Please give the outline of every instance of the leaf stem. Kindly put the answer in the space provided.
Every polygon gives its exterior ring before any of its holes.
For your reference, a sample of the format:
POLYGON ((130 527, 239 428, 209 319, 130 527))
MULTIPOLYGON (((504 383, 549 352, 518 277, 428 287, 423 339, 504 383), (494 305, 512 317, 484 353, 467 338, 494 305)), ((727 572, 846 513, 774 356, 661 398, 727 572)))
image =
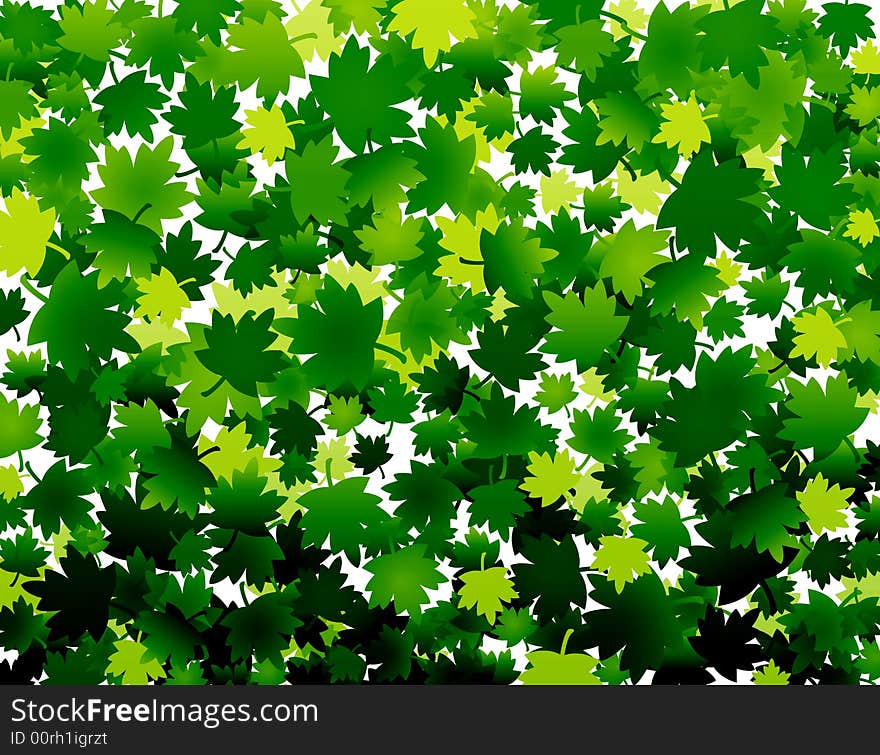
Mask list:
POLYGON ((224 230, 221 235, 221 237, 216 246, 212 251, 212 254, 223 251, 222 252, 231 259, 233 259, 223 248, 224 244, 228 237, 228 231, 224 230))
POLYGON ((570 628, 566 630, 564 635, 560 649, 560 655, 565 655, 568 643, 570 638, 574 632, 574 628, 570 628))
POLYGON ((394 290, 387 286, 386 290, 387 294, 397 301, 398 303, 403 304, 403 298, 398 295, 394 290))
POLYGON ((405 363, 407 359, 406 355, 399 351, 393 348, 383 344, 377 342, 374 347, 376 350, 384 352, 395 357, 400 361, 405 363))
POLYGON ((30 284, 30 281, 26 277, 22 276, 20 280, 22 287, 38 299, 44 303, 48 303, 49 299, 30 284))
POLYGON ((317 236, 333 242, 338 245, 340 249, 344 249, 344 242, 337 237, 329 233, 319 230, 314 230, 313 233, 317 236))
POLYGON ((142 216, 145 212, 153 207, 152 203, 147 202, 137 211, 135 215, 132 219, 132 223, 137 223, 142 216))
POLYGON ((201 460, 208 455, 221 450, 220 446, 216 445, 198 454, 197 460, 201 460))
POLYGON ((802 101, 810 102, 824 107, 829 110, 833 113, 836 113, 837 109, 832 103, 826 101, 814 96, 805 96, 802 101))
POLYGON ((861 463, 862 457, 852 441, 848 436, 844 438, 844 442, 849 448, 853 454, 856 461, 861 463))
POLYGON ((71 257, 70 253, 62 247, 55 243, 51 241, 46 241, 46 247, 55 251, 61 254, 66 260, 70 261, 71 257))
POLYGON ((630 175, 632 181, 635 182, 638 180, 636 173, 629 162, 624 155, 619 158, 619 161, 624 167, 630 175))
POLYGON ((631 28, 628 23, 623 17, 609 11, 604 10, 600 10, 598 15, 617 22, 628 35, 646 42, 649 37, 631 28))
POLYGON ((42 478, 35 473, 31 466, 29 462, 25 461, 24 465, 26 469, 33 479, 38 483, 42 483, 42 478))
POLYGON ((775 598, 765 578, 763 579, 759 583, 767 599, 769 607, 771 611, 771 616, 777 613, 778 609, 775 598))
POLYGON ((475 388, 479 388, 485 385, 493 376, 491 372, 490 372, 481 380, 473 387, 475 388))
POLYGON ((226 379, 222 375, 210 388, 200 394, 202 397, 207 398, 209 397, 219 389, 226 379))

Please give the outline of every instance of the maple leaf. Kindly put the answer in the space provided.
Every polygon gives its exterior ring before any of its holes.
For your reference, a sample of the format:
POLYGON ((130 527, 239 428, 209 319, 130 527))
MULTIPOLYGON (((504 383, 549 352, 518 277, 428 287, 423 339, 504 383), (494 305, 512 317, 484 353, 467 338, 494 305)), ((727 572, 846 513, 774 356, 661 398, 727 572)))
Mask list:
POLYGON ((832 2, 822 5, 824 13, 820 18, 818 23, 819 31, 833 43, 840 51, 842 55, 846 55, 851 48, 856 46, 859 39, 866 40, 871 35, 873 23, 869 17, 871 7, 862 3, 848 3, 832 2))
POLYGON ((75 373, 88 365, 90 358, 109 359, 114 348, 125 350, 137 350, 137 343, 123 330, 130 320, 127 315, 111 308, 117 306, 113 287, 98 288, 98 272, 82 275, 74 263, 68 263, 55 279, 49 299, 36 314, 30 329, 28 340, 31 344, 46 342, 49 360, 61 362, 66 372, 75 373))
POLYGON ((328 137, 318 143, 308 142, 301 155, 290 151, 285 159, 285 173, 290 186, 290 204, 297 219, 301 224, 312 218, 316 218, 320 222, 343 219, 345 215, 345 206, 343 200, 347 195, 345 187, 349 174, 346 169, 335 162, 339 150, 332 142, 332 138, 328 137))
POLYGON ((302 58, 291 42, 287 31, 277 15, 269 13, 258 19, 239 16, 236 23, 228 25, 228 35, 224 44, 211 42, 203 43, 197 60, 187 71, 201 81, 209 79, 218 84, 227 86, 236 83, 241 91, 255 84, 258 97, 273 99, 280 93, 287 91, 292 77, 301 77, 305 73, 302 58))
POLYGON ((496 384, 492 387, 489 400, 481 400, 478 409, 460 418, 472 441, 477 445, 473 454, 478 458, 494 458, 506 454, 524 455, 535 449, 541 450, 556 436, 557 431, 536 421, 538 416, 538 410, 527 406, 517 407, 514 397, 505 397, 500 386, 496 384))
POLYGON ((392 137, 409 137, 414 133, 409 124, 410 116, 399 105, 411 96, 403 79, 394 76, 394 67, 390 58, 382 57, 370 68, 370 48, 358 46, 357 37, 350 37, 342 51, 330 57, 327 77, 312 76, 310 82, 316 98, 330 116, 341 139, 351 150, 360 154, 368 142, 386 145, 391 143, 392 137), (352 85, 344 88, 339 86, 338 81, 348 81, 352 85))
POLYGON ((347 399, 331 395, 329 399, 330 416, 325 421, 328 427, 335 430, 340 435, 345 435, 364 420, 360 400, 356 397, 347 399))
POLYGON ((655 143, 662 143, 675 148, 684 158, 690 158, 693 153, 699 151, 702 144, 711 142, 711 136, 695 94, 692 92, 690 97, 685 101, 674 102, 670 104, 661 103, 662 120, 659 133, 651 140, 655 143))
POLYGON ((364 567, 372 576, 367 584, 366 588, 370 593, 369 605, 388 606, 392 601, 397 612, 407 611, 411 616, 419 613, 421 605, 428 601, 427 589, 436 589, 441 583, 441 575, 434 560, 426 556, 423 548, 417 545, 412 545, 377 557, 368 562, 364 567))
POLYGON ((98 168, 104 184, 92 193, 95 200, 106 209, 115 211, 150 228, 157 233, 162 233, 162 221, 177 218, 182 214, 181 208, 193 198, 183 182, 170 181, 180 166, 171 160, 173 141, 170 135, 152 148, 145 144, 140 146, 134 158, 127 148, 107 149, 104 164, 98 168))
POLYGON ((678 506, 673 498, 668 496, 661 502, 647 501, 636 507, 635 515, 639 522, 631 527, 631 531, 649 544, 653 558, 662 565, 677 558, 680 550, 690 545, 691 541, 690 535, 682 520, 678 506))
POLYGON ((379 540, 378 533, 389 518, 387 513, 378 506, 382 499, 365 491, 367 478, 345 478, 331 487, 312 490, 300 497, 299 503, 306 511, 301 522, 305 530, 304 542, 320 546, 329 538, 330 547, 336 552, 345 552, 352 562, 361 563, 360 547, 374 548, 379 540))
POLYGON ((814 153, 807 159, 789 145, 784 145, 782 151, 782 163, 776 170, 780 185, 770 190, 770 196, 782 206, 795 212, 806 221, 817 228, 828 229, 832 228, 831 217, 846 214, 846 208, 854 199, 851 187, 838 181, 846 173, 846 168, 842 163, 842 151, 832 148, 827 151, 814 153), (808 187, 803 184, 807 179, 810 183, 808 187))
POLYGON ((37 115, 36 101, 31 93, 31 88, 28 82, 18 81, 2 81, 0 85, 0 123, 0 134, 5 139, 9 139, 15 129, 19 128, 22 121, 37 115))
POLYGON ((28 581, 24 586, 26 591, 39 598, 37 609, 55 612, 48 621, 50 641, 66 637, 70 642, 77 642, 86 632, 96 639, 104 633, 109 619, 109 602, 116 583, 116 572, 111 568, 102 568, 92 554, 83 555, 77 550, 68 548, 60 561, 61 571, 52 570, 46 573, 41 581, 28 581))
POLYGON ((651 14, 648 25, 647 39, 639 57, 638 71, 641 77, 654 76, 656 80, 665 82, 678 93, 688 92, 692 87, 693 79, 692 71, 701 70, 700 37, 697 25, 709 9, 708 5, 700 6, 678 5, 670 12, 665 3, 658 3, 651 14))
POLYGON ((857 240, 864 248, 880 235, 880 228, 878 228, 877 222, 870 210, 850 211, 849 220, 843 236, 857 240))
POLYGON ((852 91, 850 104, 845 108, 846 113, 854 118, 860 126, 865 126, 873 123, 880 114, 880 87, 865 87, 853 86, 852 91))
POLYGON ((590 80, 595 79, 597 71, 603 63, 603 59, 610 57, 617 49, 613 39, 609 33, 603 30, 603 22, 599 20, 589 20, 583 23, 563 27, 554 33, 558 40, 557 50, 559 62, 563 65, 573 65, 577 71, 584 73, 590 80))
POLYGON ((763 378, 751 372, 754 364, 747 347, 734 352, 729 346, 715 360, 703 352, 697 362, 695 373, 697 391, 673 379, 670 388, 671 397, 656 430, 661 449, 674 451, 677 465, 688 465, 696 462, 710 452, 724 448, 745 433, 751 415, 758 416, 772 395, 763 378), (698 436, 691 431, 694 421, 699 421, 703 430, 698 436), (725 395, 725 402, 718 402, 711 398, 716 395, 725 395))
POLYGON ((809 481, 804 491, 797 491, 796 496, 801 508, 807 517, 807 522, 813 532, 818 535, 827 530, 832 532, 847 525, 847 519, 846 512, 849 507, 848 497, 853 494, 855 488, 843 488, 837 483, 829 487, 828 481, 820 472, 817 476, 809 481))
POLYGON ((630 218, 616 233, 600 238, 597 244, 603 255, 598 273, 603 277, 610 277, 614 291, 621 294, 630 303, 642 293, 645 283, 651 282, 647 275, 658 265, 667 259, 657 252, 667 249, 667 234, 648 227, 637 229, 630 218))
POLYGON ((517 563, 513 568, 515 577, 514 582, 521 597, 531 601, 537 598, 535 610, 539 618, 543 620, 564 615, 570 610, 572 604, 583 606, 587 598, 586 583, 580 571, 580 562, 575 541, 569 534, 557 542, 544 532, 539 537, 525 536, 522 546, 522 551, 529 563, 517 563))
POLYGON ((493 375, 504 386, 513 389, 518 389, 521 381, 533 379, 536 373, 546 366, 539 354, 532 353, 532 349, 537 345, 537 338, 526 330, 510 326, 506 328, 500 323, 488 323, 478 335, 479 348, 470 352, 475 363, 493 375))
POLYGON ((44 614, 36 613, 23 597, 19 597, 12 606, 12 608, 4 607, 0 611, 0 642, 4 647, 16 650, 23 655, 32 646, 44 646, 48 635, 48 629, 46 625, 47 618, 44 614))
POLYGON ((124 33, 124 27, 118 22, 113 20, 115 13, 107 4, 105 0, 97 0, 77 7, 63 7, 59 26, 63 34, 58 40, 59 45, 75 53, 80 53, 96 61, 106 60, 108 51, 118 45, 124 33))
POLYGON ((123 638, 114 643, 115 651, 110 657, 105 673, 122 678, 122 683, 128 685, 144 685, 150 680, 164 678, 166 673, 162 665, 155 657, 151 657, 149 649, 141 642, 123 638))
POLYGON ((730 520, 731 544, 747 547, 752 543, 759 552, 768 551, 777 562, 783 562, 785 546, 793 544, 793 537, 789 531, 797 528, 806 518, 785 486, 781 484, 774 484, 741 496, 730 503, 727 510, 730 520))
POLYGON ((183 310, 190 306, 190 301, 182 287, 169 270, 163 267, 159 272, 148 278, 134 279, 141 294, 138 298, 138 306, 134 313, 136 317, 156 318, 170 325, 179 318, 183 310))
POLYGON ((5 212, 0 212, 0 263, 5 271, 13 275, 24 268, 31 277, 35 277, 42 266, 46 255, 46 248, 53 233, 56 217, 54 209, 41 210, 36 197, 27 197, 17 189, 13 189, 11 195, 5 199, 5 212))
POLYGON ((389 208, 373 215, 372 226, 366 226, 355 233, 365 251, 371 254, 371 263, 375 265, 396 264, 414 259, 423 253, 419 245, 424 237, 421 221, 410 217, 403 219, 399 208, 389 208))
POLYGON ((495 484, 479 486, 470 490, 468 495, 472 499, 469 508, 470 516, 473 523, 478 525, 487 524, 492 531, 506 533, 508 529, 516 524, 516 517, 526 513, 528 506, 521 491, 517 489, 516 480, 503 480, 495 484))
POLYGON ((33 537, 31 529, 26 529, 23 533, 13 538, 0 540, 0 555, 2 555, 2 565, 0 569, 14 574, 35 577, 39 575, 40 569, 45 563, 49 552, 41 548, 38 540, 33 537))
POLYGON ((757 685, 774 686, 787 685, 791 675, 787 672, 783 671, 778 667, 772 658, 769 663, 761 668, 753 672, 752 681, 757 685))
POLYGON ((576 398, 574 380, 568 375, 554 375, 548 372, 541 376, 540 389, 534 399, 552 413, 559 411, 565 407, 576 398))
POLYGON ((268 331, 274 314, 270 309, 255 318, 251 313, 247 313, 236 322, 231 315, 221 315, 215 310, 213 314, 211 327, 206 333, 206 348, 195 353, 197 357, 205 367, 219 376, 219 380, 204 393, 208 396, 224 382, 245 394, 258 395, 257 382, 271 382, 275 374, 285 363, 284 355, 280 351, 267 349, 277 339, 277 335, 268 331))
POLYGON ((156 83, 146 81, 146 71, 136 71, 121 79, 119 83, 102 90, 94 97, 94 102, 102 106, 99 116, 109 134, 120 134, 124 128, 129 136, 140 135, 149 141, 153 141, 153 127, 159 123, 158 113, 170 99, 156 83))
POLYGON ((242 132, 243 139, 238 145, 250 150, 252 154, 261 154, 269 166, 284 156, 287 149, 295 149, 296 145, 294 136, 284 114, 277 105, 273 105, 270 109, 260 108, 245 111, 246 121, 249 127, 242 132))
POLYGON ((557 71, 553 66, 537 67, 533 72, 524 71, 520 80, 520 115, 525 116, 532 115, 538 122, 552 123, 559 109, 563 106, 565 102, 574 98, 576 94, 566 90, 564 82, 557 80, 557 71))
POLYGON ((530 666, 520 675, 519 680, 525 685, 596 685, 601 684, 600 680, 593 672, 598 664, 598 660, 588 655, 580 653, 565 653, 563 647, 563 652, 559 653, 544 650, 534 651, 525 655, 530 666))
POLYGON ((13 465, 0 466, 0 494, 7 502, 11 502, 20 494, 25 491, 18 473, 13 465))
POLYGON ((597 550, 592 566, 598 570, 607 571, 610 580, 614 582, 617 592, 621 593, 626 583, 633 582, 639 575, 650 573, 649 558, 645 550, 648 546, 648 542, 638 538, 618 536, 605 536, 600 539, 600 546, 597 550))
POLYGON ((576 360, 578 371, 583 372, 597 363, 606 349, 618 339, 625 329, 628 317, 615 314, 616 308, 614 300, 607 297, 603 287, 598 284, 592 288, 585 289, 583 300, 571 291, 563 297, 550 292, 544 292, 544 298, 551 311, 546 318, 548 323, 558 329, 547 335, 543 352, 556 355, 561 361, 576 360))
POLYGON ((551 155, 556 151, 560 144, 549 135, 544 133, 540 126, 531 129, 510 144, 509 150, 514 168, 517 173, 525 173, 529 171, 550 176, 551 171, 549 167, 552 161, 551 155))
POLYGON ((708 255, 714 255, 716 237, 731 249, 737 249, 744 229, 756 224, 763 212, 748 200, 759 192, 760 170, 740 167, 738 160, 727 160, 716 165, 710 150, 701 150, 692 160, 682 179, 681 184, 664 203, 657 219, 657 226, 665 228, 674 227, 679 245, 697 253, 708 255))
POLYGON ((569 180, 570 176, 566 170, 552 171, 549 176, 542 176, 539 183, 540 188, 542 208, 545 213, 551 214, 570 209, 572 203, 581 195, 581 191, 575 182, 569 180))
POLYGON ((575 471, 575 463, 566 450, 552 455, 546 453, 540 454, 533 452, 529 454, 530 463, 527 467, 530 474, 524 478, 521 487, 533 498, 540 498, 543 506, 548 506, 553 504, 571 488, 575 487, 578 477, 575 471))
POLYGON ((880 359, 880 313, 872 309, 870 302, 864 301, 851 308, 837 324, 839 330, 845 338, 847 353, 854 353, 860 360, 876 362, 880 359))
POLYGON ((394 17, 388 27, 389 32, 399 33, 404 36, 413 35, 412 42, 413 49, 422 51, 425 63, 429 68, 433 67, 440 51, 449 51, 452 45, 450 37, 460 41, 477 36, 473 23, 476 19, 474 12, 461 0, 438 0, 427 6, 417 0, 403 0, 390 8, 394 17))
POLYGON ((257 660, 281 660, 281 653, 289 646, 289 637, 303 622, 292 614, 285 595, 281 593, 270 593, 260 596, 251 603, 233 612, 223 619, 220 623, 229 628, 229 643, 233 659, 241 659, 253 657, 257 660))
POLYGON ((374 351, 382 322, 382 302, 377 299, 365 304, 353 284, 344 288, 334 280, 328 279, 317 295, 317 302, 321 308, 301 308, 296 319, 280 318, 275 321, 275 328, 282 334, 291 336, 297 353, 314 355, 303 365, 306 371, 317 384, 326 383, 329 391, 349 383, 365 388, 374 366, 374 351))
POLYGON ((811 229, 805 229, 801 232, 803 240, 792 245, 787 253, 782 259, 782 263, 791 270, 798 271, 797 285, 804 289, 804 303, 808 305, 819 295, 824 295, 833 290, 850 291, 857 274, 855 270, 859 263, 860 255, 858 249, 848 242, 811 229))
POLYGON ((382 17, 378 9, 385 9, 386 0, 322 0, 322 4, 330 10, 330 17, 338 33, 345 33, 353 26, 359 32, 369 31, 376 26, 382 17))
POLYGON ((803 356, 808 359, 814 357, 823 366, 827 366, 832 362, 836 360, 839 350, 846 347, 847 343, 843 335, 825 308, 819 306, 814 314, 807 312, 803 312, 791 320, 795 330, 798 334, 793 340, 795 347, 790 353, 791 357, 803 356))
POLYGON ((849 386, 845 374, 828 379, 824 387, 812 377, 806 384, 792 383, 789 388, 791 397, 785 403, 794 416, 784 420, 780 437, 793 442, 796 449, 813 448, 818 459, 833 452, 842 441, 860 426, 868 413, 868 409, 856 406, 857 391, 849 386))
POLYGON ((513 586, 513 582, 507 577, 505 567, 490 567, 492 568, 464 572, 461 577, 463 584, 459 590, 459 606, 468 609, 476 607, 477 613, 486 617, 490 624, 494 625, 498 613, 503 610, 503 603, 509 602, 517 597, 517 593, 513 586))
POLYGON ((699 43, 705 63, 716 70, 726 63, 732 77, 742 73, 748 83, 757 86, 760 68, 768 62, 763 48, 773 49, 782 38, 777 19, 763 12, 765 0, 744 0, 734 6, 708 14, 699 22, 698 27, 706 33, 699 43))
POLYGON ((880 74, 880 52, 872 39, 868 39, 858 50, 852 52, 850 58, 856 73, 868 75, 880 74))

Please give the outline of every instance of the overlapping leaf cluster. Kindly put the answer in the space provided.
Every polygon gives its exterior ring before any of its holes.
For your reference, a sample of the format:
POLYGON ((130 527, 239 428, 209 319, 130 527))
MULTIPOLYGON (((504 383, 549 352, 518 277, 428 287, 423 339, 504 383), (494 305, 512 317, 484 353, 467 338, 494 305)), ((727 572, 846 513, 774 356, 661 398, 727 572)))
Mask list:
POLYGON ((185 0, 162 7, 137 0, 67 0, 56 9, 3 0, 0 9, 0 254, 0 327, 9 341, 0 373, 0 673, 7 683, 279 684, 284 682, 707 683, 721 679, 766 683, 863 682, 880 678, 880 500, 876 495, 880 448, 872 438, 880 383, 880 144, 880 59, 867 4, 830 2, 811 10, 800 0, 749 0, 640 7, 632 0, 311 0, 185 0))

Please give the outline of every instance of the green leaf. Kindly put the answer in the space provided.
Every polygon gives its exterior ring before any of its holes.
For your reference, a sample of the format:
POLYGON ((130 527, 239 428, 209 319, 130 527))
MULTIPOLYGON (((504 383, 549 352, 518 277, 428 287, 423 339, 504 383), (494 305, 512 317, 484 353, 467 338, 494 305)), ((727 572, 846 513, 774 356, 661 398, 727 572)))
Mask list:
POLYGON ((833 452, 845 438, 859 428, 868 414, 868 409, 856 405, 857 391, 849 387, 846 376, 842 374, 827 380, 824 387, 813 377, 805 384, 790 381, 790 397, 785 404, 793 415, 783 421, 784 426, 779 436, 792 442, 795 448, 801 449, 812 448, 818 459, 827 456, 833 452))
POLYGON ((423 547, 413 545, 390 553, 382 555, 368 562, 364 567, 372 576, 366 587, 370 594, 369 602, 371 606, 387 606, 393 602, 395 608, 399 613, 404 611, 412 615, 419 614, 421 605, 428 601, 427 589, 437 589, 441 583, 441 575, 434 560, 425 556, 423 547))
POLYGON ((459 591, 460 598, 459 606, 467 609, 476 608, 478 614, 485 616, 489 623, 494 625, 498 614, 503 608, 503 603, 507 603, 517 597, 517 593, 513 588, 513 583, 506 575, 506 569, 502 567, 494 567, 483 570, 466 572, 461 575, 463 584, 459 591))
POLYGON ((616 305, 614 299, 608 298, 602 286, 598 284, 585 290, 582 301, 573 291, 562 296, 549 292, 544 292, 544 298, 551 311, 546 318, 547 322, 556 329, 549 334, 542 349, 545 353, 557 356, 560 361, 575 360, 580 373, 596 365, 607 348, 617 341, 625 329, 628 318, 616 314, 616 305))

